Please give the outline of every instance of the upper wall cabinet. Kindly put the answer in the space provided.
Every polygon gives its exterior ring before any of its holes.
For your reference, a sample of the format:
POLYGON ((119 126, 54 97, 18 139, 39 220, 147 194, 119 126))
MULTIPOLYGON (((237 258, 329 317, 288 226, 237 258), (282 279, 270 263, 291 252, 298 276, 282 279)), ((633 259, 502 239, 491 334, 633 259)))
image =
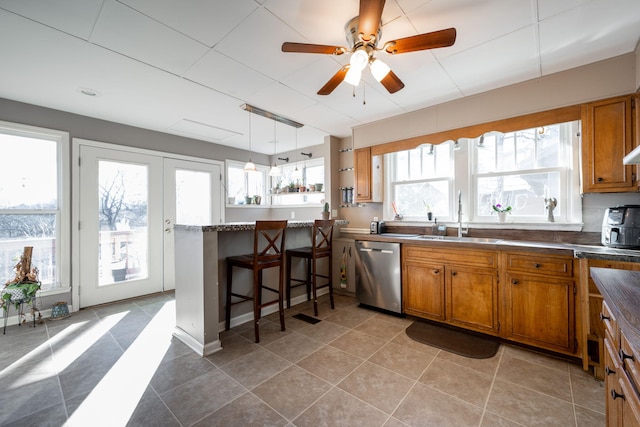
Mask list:
POLYGON ((634 132, 639 132, 634 127, 634 117, 637 113, 633 96, 623 96, 584 104, 582 110, 582 122, 583 136, 582 145, 583 189, 584 193, 621 192, 638 191, 635 173, 637 168, 631 165, 625 166, 622 162, 624 157, 635 147, 634 132))
POLYGON ((355 189, 355 202, 383 202, 382 179, 382 156, 378 156, 372 157, 371 147, 368 147, 354 150, 355 189))

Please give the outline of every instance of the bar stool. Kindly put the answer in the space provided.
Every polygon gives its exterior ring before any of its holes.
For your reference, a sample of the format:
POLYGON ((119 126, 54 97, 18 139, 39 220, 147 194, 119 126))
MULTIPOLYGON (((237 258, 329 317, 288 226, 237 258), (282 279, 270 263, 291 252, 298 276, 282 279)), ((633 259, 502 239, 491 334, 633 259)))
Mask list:
POLYGON ((286 250, 286 289, 287 307, 290 307, 291 289, 296 287, 305 285, 307 289, 308 301, 313 293, 314 315, 318 317, 317 296, 317 290, 325 287, 329 288, 331 308, 334 309, 334 302, 332 282, 332 239, 335 220, 315 220, 313 225, 311 246, 286 250), (292 257, 296 257, 306 259, 306 278, 303 279, 293 278, 291 274, 292 266, 292 257), (328 258, 328 273, 325 275, 318 273, 317 264, 317 260, 323 258, 328 258), (318 278, 326 279, 328 282, 320 286, 318 284, 318 278), (297 282, 297 284, 292 285, 292 282, 297 282))
POLYGON ((230 330, 231 306, 248 301, 253 301, 255 343, 259 343, 259 320, 261 316, 261 308, 277 303, 279 307, 281 330, 285 331, 284 316, 283 291, 283 271, 282 266, 287 220, 279 220, 277 221, 256 221, 254 235, 253 253, 244 255, 226 257, 227 273, 226 314, 225 329, 230 330), (253 291, 252 295, 244 295, 232 292, 232 275, 234 267, 252 270, 253 274, 252 287, 253 291), (263 285, 263 270, 275 267, 279 267, 279 281, 277 289, 263 285), (262 302, 262 293, 264 289, 278 294, 278 298, 267 302, 262 302), (232 297, 239 298, 239 301, 232 302, 232 297))

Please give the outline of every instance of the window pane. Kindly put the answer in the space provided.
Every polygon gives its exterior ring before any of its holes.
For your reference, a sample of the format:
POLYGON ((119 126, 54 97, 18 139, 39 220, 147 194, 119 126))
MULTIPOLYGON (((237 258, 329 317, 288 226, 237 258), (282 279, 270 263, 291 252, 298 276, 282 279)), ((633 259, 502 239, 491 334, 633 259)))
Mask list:
MULTIPOLYGON (((546 195, 560 195, 560 173, 556 171, 548 172, 514 175, 484 177, 477 179, 477 212, 479 216, 493 215, 492 205, 500 204, 504 207, 513 206, 512 215, 521 216, 546 216, 544 199, 546 195)), ((559 202, 555 212, 559 215, 562 209, 559 202)))
POLYGON ((146 278, 148 274, 148 241, 147 237, 148 223, 148 171, 146 166, 116 162, 99 161, 99 222, 100 226, 99 241, 99 285, 103 286, 111 283, 140 278, 146 278))
POLYGON ((228 166, 227 175, 228 180, 227 184, 228 188, 228 197, 234 197, 234 203, 244 203, 245 190, 244 189, 244 172, 241 167, 228 166))
POLYGON ((56 263, 56 214, 24 214, 18 215, 8 214, 0 215, 0 276, 5 282, 15 277, 15 266, 19 261, 25 246, 33 246, 32 261, 32 266, 39 270, 39 279, 42 283, 42 290, 47 290, 53 287, 56 281, 56 273, 55 269, 56 263))
POLYGON ((0 172, 0 209, 57 209, 57 187, 58 183, 57 162, 57 144, 53 141, 4 134, 0 134, 0 158, 4 159, 0 172))
POLYGON ((395 185, 395 198, 399 212, 405 217, 416 216, 426 217, 427 213, 426 205, 430 205, 432 211, 435 217, 446 217, 450 215, 449 208, 449 181, 436 181, 416 183, 399 183, 395 185))
POLYGON ((570 123, 563 125, 546 126, 537 130, 537 146, 538 152, 537 154, 539 167, 557 167, 561 166, 563 162, 562 156, 562 150, 561 131, 570 139, 570 123))
POLYGON ((211 203, 210 174, 206 172, 183 170, 176 170, 176 222, 180 224, 203 225, 208 225, 211 221, 211 203))

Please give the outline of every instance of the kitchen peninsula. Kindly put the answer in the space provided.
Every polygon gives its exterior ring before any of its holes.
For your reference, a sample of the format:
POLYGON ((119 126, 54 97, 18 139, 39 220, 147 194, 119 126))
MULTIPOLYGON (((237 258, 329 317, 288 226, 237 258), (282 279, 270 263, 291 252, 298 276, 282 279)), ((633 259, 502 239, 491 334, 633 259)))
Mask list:
MULTIPOLYGON (((173 334, 197 353, 204 356, 221 349, 219 334, 225 308, 222 304, 224 288, 218 285, 226 282, 226 271, 225 260, 227 256, 244 254, 252 252, 255 222, 235 222, 216 225, 202 226, 175 225, 175 274, 176 327, 173 334)), ((312 220, 306 221, 288 221, 285 244, 286 248, 293 248, 311 245, 312 220)), ((248 291, 251 285, 249 272, 238 271, 238 284, 244 282, 247 288, 240 291, 248 291)), ((252 316, 251 307, 247 304, 246 313, 232 313, 236 318, 250 320, 252 316)), ((275 280, 277 276, 275 268, 265 273, 265 281, 275 280)), ((347 220, 336 220, 336 225, 348 224, 347 220)))

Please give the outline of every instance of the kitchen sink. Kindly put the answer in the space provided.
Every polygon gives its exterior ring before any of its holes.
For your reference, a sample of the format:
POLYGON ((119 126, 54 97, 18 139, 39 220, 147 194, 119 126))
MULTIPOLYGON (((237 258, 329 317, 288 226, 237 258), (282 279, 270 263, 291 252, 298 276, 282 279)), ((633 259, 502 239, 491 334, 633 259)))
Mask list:
POLYGON ((420 236, 416 234, 415 234, 395 233, 381 233, 380 236, 383 237, 403 238, 415 238, 420 236))
POLYGON ((451 236, 429 235, 420 235, 413 238, 419 240, 441 241, 450 242, 473 243, 494 244, 498 244, 504 241, 501 239, 488 238, 474 237, 463 237, 451 236))

